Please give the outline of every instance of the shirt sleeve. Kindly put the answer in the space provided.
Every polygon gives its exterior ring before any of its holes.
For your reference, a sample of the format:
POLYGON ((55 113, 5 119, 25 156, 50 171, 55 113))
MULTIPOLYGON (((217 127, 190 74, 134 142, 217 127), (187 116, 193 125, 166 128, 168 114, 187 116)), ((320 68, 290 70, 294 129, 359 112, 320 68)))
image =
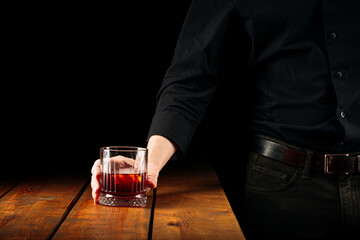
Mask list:
POLYGON ((181 156, 187 149, 196 128, 202 119, 219 83, 217 75, 221 61, 221 49, 230 24, 231 14, 235 9, 235 1, 229 0, 193 0, 189 9, 175 49, 173 60, 166 73, 157 96, 157 104, 150 128, 148 138, 153 135, 160 135, 165 137, 174 142, 179 148, 179 152, 175 156, 181 156))

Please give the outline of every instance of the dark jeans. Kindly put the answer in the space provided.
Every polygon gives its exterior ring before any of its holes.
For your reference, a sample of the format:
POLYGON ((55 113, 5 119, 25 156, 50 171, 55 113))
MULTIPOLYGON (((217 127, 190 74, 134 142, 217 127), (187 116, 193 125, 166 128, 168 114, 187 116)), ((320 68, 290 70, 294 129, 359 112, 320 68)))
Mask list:
POLYGON ((309 176, 304 176, 304 168, 282 163, 252 152, 249 158, 243 209, 240 218, 240 223, 247 240, 258 239, 360 239, 360 174, 346 175, 342 176, 336 175, 327 175, 319 171, 311 171, 309 176))

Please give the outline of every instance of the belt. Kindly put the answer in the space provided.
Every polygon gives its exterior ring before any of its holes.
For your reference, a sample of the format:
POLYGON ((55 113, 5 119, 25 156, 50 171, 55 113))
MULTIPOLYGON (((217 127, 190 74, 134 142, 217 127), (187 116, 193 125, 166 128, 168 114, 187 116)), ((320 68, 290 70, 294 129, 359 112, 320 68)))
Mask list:
POLYGON ((332 154, 326 154, 300 148, 296 149, 283 145, 279 143, 268 140, 258 137, 254 137, 253 142, 253 151, 264 156, 278 161, 297 166, 304 167, 310 154, 310 156, 312 159, 312 168, 322 171, 326 174, 347 174, 360 173, 360 153, 332 154))

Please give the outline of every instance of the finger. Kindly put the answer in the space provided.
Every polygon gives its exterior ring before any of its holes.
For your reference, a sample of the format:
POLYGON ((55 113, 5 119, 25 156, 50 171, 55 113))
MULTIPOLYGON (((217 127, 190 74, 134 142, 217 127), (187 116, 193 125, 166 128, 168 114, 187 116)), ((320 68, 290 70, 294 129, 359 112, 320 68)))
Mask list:
POLYGON ((94 203, 97 203, 100 195, 100 184, 98 180, 93 176, 92 175, 91 184, 92 192, 92 196, 94 200, 94 203))
POLYGON ((91 187, 92 189, 96 189, 100 188, 100 184, 98 180, 97 181, 96 177, 94 177, 94 174, 91 179, 91 187))
POLYGON ((98 192, 94 191, 93 190, 92 195, 95 205, 96 204, 99 202, 100 194, 98 192))
POLYGON ((93 168, 92 166, 91 172, 94 176, 95 175, 99 172, 100 172, 100 159, 97 159, 94 163, 93 168))
POLYGON ((158 174, 148 173, 147 184, 149 188, 154 189, 158 186, 157 185, 158 174))
POLYGON ((119 155, 115 157, 112 157, 110 160, 115 163, 120 165, 117 165, 121 168, 125 168, 134 167, 134 159, 125 157, 120 155, 119 155))
POLYGON ((159 174, 159 171, 157 165, 151 162, 149 162, 148 165, 148 169, 147 184, 149 188, 154 189, 157 187, 157 183, 159 174))

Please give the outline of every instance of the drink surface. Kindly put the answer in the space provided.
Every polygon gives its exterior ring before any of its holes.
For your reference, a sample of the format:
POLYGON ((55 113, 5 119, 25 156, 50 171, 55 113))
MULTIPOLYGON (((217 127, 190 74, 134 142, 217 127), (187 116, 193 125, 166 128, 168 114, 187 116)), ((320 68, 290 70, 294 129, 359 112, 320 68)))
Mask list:
POLYGON ((146 173, 116 174, 102 173, 100 179, 101 188, 101 192, 103 193, 121 196, 131 196, 145 193, 147 189, 146 178, 146 173))

